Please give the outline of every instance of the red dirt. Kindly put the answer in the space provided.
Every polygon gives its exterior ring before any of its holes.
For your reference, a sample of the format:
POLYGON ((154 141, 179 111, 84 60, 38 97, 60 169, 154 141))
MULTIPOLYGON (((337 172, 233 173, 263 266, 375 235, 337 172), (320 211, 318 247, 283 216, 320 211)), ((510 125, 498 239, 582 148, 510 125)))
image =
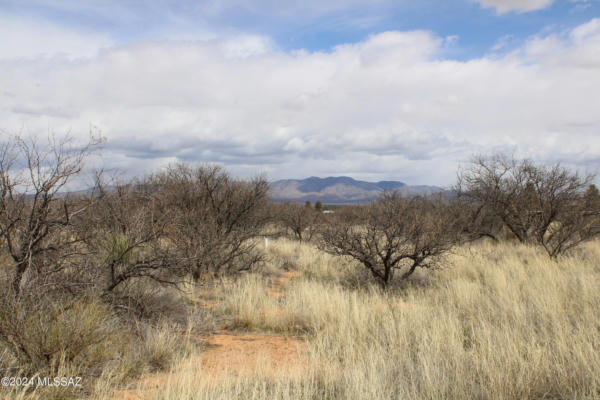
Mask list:
MULTIPOLYGON (((245 334, 237 335, 224 332, 207 337, 196 338, 204 343, 205 347, 194 361, 214 383, 230 375, 247 376, 259 373, 263 376, 273 376, 281 374, 288 376, 301 375, 307 370, 308 362, 306 344, 300 340, 271 335, 259 334, 245 334)), ((114 390, 113 395, 113 400, 131 400, 150 399, 155 397, 157 390, 165 386, 170 374, 164 372, 144 375, 138 382, 138 388, 126 390, 114 390)), ((298 273, 295 271, 286 271, 280 276, 274 278, 268 290, 269 294, 277 299, 283 295, 285 288, 292 277, 298 273)), ((201 305, 208 308, 216 306, 208 302, 201 305)), ((272 312, 282 312, 278 308, 272 312)))
POLYGON ((269 295, 273 297, 278 298, 284 295, 284 289, 292 278, 298 274, 298 272, 290 270, 285 272, 280 276, 273 279, 271 284, 267 291, 269 295))
MULTIPOLYGON (((230 334, 218 334, 202 339, 206 347, 197 357, 198 368, 202 368, 206 375, 211 381, 216 382, 230 375, 249 376, 258 373, 262 375, 272 376, 283 374, 290 376, 302 374, 307 369, 306 344, 300 340, 271 335, 253 334, 234 335, 230 334)), ((169 378, 169 373, 154 373, 144 375, 137 384, 139 389, 117 390, 113 392, 113 399, 133 400, 153 398, 157 390, 164 386, 169 378)))
POLYGON ((306 350, 305 344, 298 340, 278 336, 258 334, 230 335, 226 333, 209 337, 206 341, 208 347, 201 355, 203 368, 216 378, 220 375, 228 371, 235 374, 246 375, 254 374, 258 370, 271 375, 278 373, 286 373, 295 370, 305 356, 306 350))

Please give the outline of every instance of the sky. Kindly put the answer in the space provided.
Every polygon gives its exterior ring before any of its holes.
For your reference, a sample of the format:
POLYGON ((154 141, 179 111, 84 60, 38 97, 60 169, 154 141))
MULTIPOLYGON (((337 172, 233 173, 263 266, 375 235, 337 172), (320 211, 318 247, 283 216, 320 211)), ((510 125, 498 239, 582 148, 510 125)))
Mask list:
POLYGON ((411 184, 452 185, 458 167, 467 165, 473 154, 503 153, 548 164, 558 163, 585 173, 600 173, 600 0, 260 0, 150 1, 0 0, 0 139, 16 134, 25 136, 70 135, 83 142, 91 131, 100 132, 107 140, 101 153, 93 162, 125 176, 149 174, 176 162, 221 164, 235 176, 250 177, 261 174, 271 180, 345 175, 368 181, 398 180, 411 184))

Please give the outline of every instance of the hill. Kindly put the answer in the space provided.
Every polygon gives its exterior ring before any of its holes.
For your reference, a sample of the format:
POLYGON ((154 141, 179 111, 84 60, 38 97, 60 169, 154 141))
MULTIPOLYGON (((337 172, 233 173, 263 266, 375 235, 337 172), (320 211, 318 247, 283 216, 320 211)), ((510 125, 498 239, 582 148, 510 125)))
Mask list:
POLYGON ((279 180, 271 183, 270 193, 273 201, 288 201, 303 202, 307 200, 314 202, 318 200, 328 204, 347 204, 368 202, 374 200, 383 190, 397 190, 404 195, 427 195, 443 191, 443 189, 435 186, 429 186, 423 185, 411 186, 399 181, 390 181, 368 182, 358 180, 345 176, 320 178, 316 177, 311 177, 299 180, 295 179, 279 180))

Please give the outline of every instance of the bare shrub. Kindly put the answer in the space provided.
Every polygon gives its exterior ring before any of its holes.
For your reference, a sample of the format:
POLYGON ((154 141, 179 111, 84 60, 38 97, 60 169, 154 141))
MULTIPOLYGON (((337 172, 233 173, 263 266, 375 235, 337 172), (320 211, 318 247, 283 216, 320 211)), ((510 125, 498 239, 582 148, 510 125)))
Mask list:
POLYGON ((320 222, 322 221, 322 216, 321 212, 314 209, 312 207, 295 203, 272 204, 271 212, 274 214, 274 218, 287 232, 291 231, 293 236, 298 240, 302 241, 304 240, 311 241, 318 231, 320 222))
POLYGON ((476 204, 462 196, 452 200, 458 224, 461 228, 461 235, 465 241, 474 241, 483 238, 488 238, 498 243, 501 239, 505 239, 512 234, 506 231, 505 226, 499 218, 489 210, 481 204, 476 204))
POLYGON ((365 218, 367 211, 367 205, 345 205, 336 209, 333 214, 325 215, 326 220, 332 219, 341 220, 347 223, 359 223, 365 218))
POLYGON ((177 250, 187 269, 197 281, 203 276, 216 276, 248 270, 262 260, 261 254, 256 251, 253 239, 259 235, 262 227, 266 221, 266 215, 263 211, 267 202, 268 184, 264 178, 256 178, 250 181, 236 180, 218 166, 207 166, 194 168, 181 164, 170 168, 166 173, 155 175, 152 179, 166 199, 168 206, 174 212, 170 229, 169 240, 177 250))
POLYGON ((12 290, 16 296, 21 292, 25 275, 29 272, 32 281, 37 277, 56 273, 68 267, 72 256, 79 251, 76 246, 82 239, 66 231, 73 218, 87 209, 91 203, 90 199, 60 193, 71 179, 81 173, 87 156, 101 144, 101 139, 92 136, 87 144, 78 147, 70 138, 59 140, 51 138, 46 148, 41 147, 36 141, 15 137, 0 145, 0 247, 10 255, 13 262, 12 290))
POLYGON ((472 228, 481 234, 498 237, 498 226, 504 225, 520 242, 541 245, 551 257, 555 257, 585 241, 597 236, 598 232, 593 228, 598 222, 597 216, 584 199, 584 193, 593 176, 581 176, 557 164, 552 166, 537 165, 528 160, 519 161, 502 155, 497 155, 489 158, 476 157, 469 168, 460 172, 456 189, 459 197, 467 201, 473 211, 472 228))
POLYGON ((373 203, 365 207, 364 217, 357 223, 334 218, 324 229, 322 236, 322 248, 335 254, 349 256, 359 261, 366 267, 382 286, 388 286, 397 270, 403 270, 400 279, 407 279, 418 267, 427 268, 435 267, 437 259, 456 243, 458 237, 455 219, 447 204, 440 199, 434 200, 419 197, 410 199, 403 198, 397 193, 385 193, 373 203))
MULTIPOLYGON (((600 192, 595 184, 590 184, 584 195, 584 203, 585 211, 588 217, 596 218, 600 216, 600 192)), ((594 222, 600 223, 597 218, 594 222)))
POLYGON ((162 285, 176 285, 186 272, 175 249, 168 240, 168 231, 174 212, 168 208, 165 197, 159 190, 155 190, 144 181, 138 181, 128 184, 118 183, 110 186, 108 191, 101 182, 97 185, 101 196, 95 207, 82 222, 93 229, 94 235, 90 237, 86 244, 95 257, 88 257, 89 270, 101 276, 93 277, 94 282, 102 286, 101 292, 108 294, 136 279, 147 279, 162 285))

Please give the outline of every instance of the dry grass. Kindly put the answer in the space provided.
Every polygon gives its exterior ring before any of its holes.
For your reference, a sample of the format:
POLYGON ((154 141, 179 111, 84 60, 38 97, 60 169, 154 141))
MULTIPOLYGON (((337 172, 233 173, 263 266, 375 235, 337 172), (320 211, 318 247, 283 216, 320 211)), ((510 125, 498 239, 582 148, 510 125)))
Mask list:
POLYGON ((344 284, 357 266, 321 253, 310 245, 279 241, 270 246, 274 263, 299 270, 300 274, 289 282, 284 297, 269 296, 269 281, 257 276, 249 276, 224 287, 220 295, 222 312, 230 316, 235 327, 256 331, 264 330, 305 337, 309 352, 308 368, 302 376, 266 376, 259 371, 253 376, 233 376, 216 384, 208 380, 198 365, 182 361, 156 397, 160 399, 309 398, 379 399, 388 398, 417 399, 478 398, 486 399, 600 398, 600 243, 592 243, 574 255, 553 262, 537 250, 521 246, 481 244, 460 249, 447 259, 447 268, 415 279, 408 287, 385 294, 375 287, 351 288, 344 284))
MULTIPOLYGON (((383 293, 376 284, 370 284, 362 266, 321 252, 312 245, 281 239, 270 243, 265 271, 199 288, 186 287, 187 295, 179 298, 183 308, 174 314, 188 313, 186 324, 159 320, 136 327, 137 339, 130 338, 127 350, 112 348, 120 356, 105 360, 95 379, 84 379, 85 389, 38 388, 33 392, 3 389, 1 398, 36 398, 63 399, 90 396, 95 399, 295 399, 587 399, 600 398, 600 242, 591 243, 554 263, 541 251, 519 245, 481 243, 460 248, 445 259, 445 269, 417 274, 406 284, 383 293), (219 326, 229 331, 211 335, 219 326)), ((85 363, 60 364, 59 375, 74 376, 85 373, 85 363)), ((127 335, 112 330, 110 340, 126 343, 127 335)), ((5 353, 0 355, 4 363, 10 361, 5 353)), ((73 326, 85 327, 82 319, 73 326)))

